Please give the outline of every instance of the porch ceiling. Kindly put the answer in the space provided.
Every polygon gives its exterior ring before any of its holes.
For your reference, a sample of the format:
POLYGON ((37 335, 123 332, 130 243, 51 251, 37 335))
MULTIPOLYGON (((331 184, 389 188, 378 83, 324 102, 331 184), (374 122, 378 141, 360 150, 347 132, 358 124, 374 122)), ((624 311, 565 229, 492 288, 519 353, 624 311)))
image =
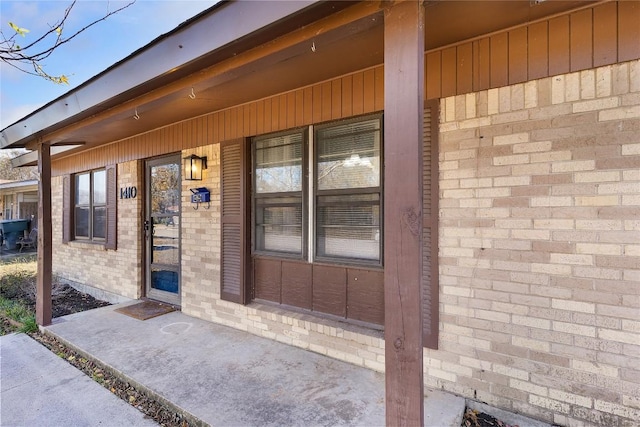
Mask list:
MULTIPOLYGON (((240 40, 237 47, 244 46, 244 51, 236 49, 213 62, 214 55, 186 64, 183 69, 165 75, 162 86, 153 81, 145 91, 138 88, 127 96, 114 94, 113 99, 118 98, 118 102, 104 103, 105 107, 79 117, 76 122, 63 126, 51 126, 18 141, 9 142, 5 147, 27 146, 38 137, 53 144, 62 145, 82 141, 83 145, 76 145, 52 151, 55 158, 146 132, 176 122, 297 88, 383 63, 383 19, 380 7, 383 3, 364 2, 345 9, 344 5, 332 8, 333 15, 325 19, 328 9, 323 1, 324 6, 317 22, 312 21, 306 13, 307 23, 279 22, 279 27, 288 29, 288 35, 272 27, 268 32, 273 38, 265 38, 265 31, 254 37, 262 43, 256 44, 250 40, 240 40)), ((427 1, 425 19, 426 49, 430 50, 546 17, 589 4, 596 1, 507 1, 427 1)), ((27 155, 19 164, 33 164, 36 157, 27 155)), ((189 40, 179 39, 189 49, 189 40)), ((284 19, 292 22, 301 15, 284 19)))

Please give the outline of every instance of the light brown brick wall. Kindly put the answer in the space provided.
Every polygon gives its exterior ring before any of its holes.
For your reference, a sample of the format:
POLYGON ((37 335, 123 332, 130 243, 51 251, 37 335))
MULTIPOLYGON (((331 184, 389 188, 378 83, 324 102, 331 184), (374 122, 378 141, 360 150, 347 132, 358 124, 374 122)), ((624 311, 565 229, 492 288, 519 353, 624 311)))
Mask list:
POLYGON ((134 161, 118 165, 117 175, 118 188, 136 186, 139 191, 135 199, 118 199, 118 216, 117 251, 105 250, 103 245, 73 241, 67 244, 62 244, 62 177, 52 178, 53 260, 53 273, 62 279, 86 285, 128 298, 136 299, 140 297, 143 262, 142 257, 143 244, 140 233, 143 196, 143 187, 138 174, 138 162, 134 161))
POLYGON ((440 234, 441 327, 440 350, 425 353, 426 384, 549 421, 570 425, 632 425, 640 417, 640 64, 636 61, 441 100, 441 211, 440 234))

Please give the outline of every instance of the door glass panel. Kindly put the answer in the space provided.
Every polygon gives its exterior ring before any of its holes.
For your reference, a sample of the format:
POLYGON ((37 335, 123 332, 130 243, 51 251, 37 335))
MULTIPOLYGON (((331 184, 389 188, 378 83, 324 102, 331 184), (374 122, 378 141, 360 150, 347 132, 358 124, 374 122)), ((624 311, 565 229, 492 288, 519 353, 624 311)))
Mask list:
POLYGON ((155 217, 153 220, 153 234, 151 237, 153 242, 152 249, 152 263, 157 264, 177 265, 179 262, 179 249, 178 240, 179 238, 178 227, 170 224, 171 217, 155 217))
POLYGON ((160 267, 155 266, 151 268, 151 285, 153 289, 155 289, 167 292, 176 293, 178 292, 178 273, 175 271, 167 269, 160 267))
POLYGON ((159 214, 174 213, 179 211, 180 197, 180 166, 177 164, 168 164, 164 165, 151 167, 151 211, 153 217, 159 214))
POLYGON ((148 239, 149 249, 149 289, 179 294, 180 248, 180 230, 179 225, 181 193, 180 163, 153 164, 149 168, 149 201, 147 221, 149 221, 148 239))

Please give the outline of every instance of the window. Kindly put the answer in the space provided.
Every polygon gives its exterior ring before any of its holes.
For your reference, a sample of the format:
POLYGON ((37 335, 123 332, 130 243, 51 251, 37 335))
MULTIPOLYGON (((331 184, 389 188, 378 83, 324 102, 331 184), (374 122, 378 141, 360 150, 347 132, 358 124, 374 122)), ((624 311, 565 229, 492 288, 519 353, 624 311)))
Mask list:
POLYGON ((116 225, 117 221, 116 214, 116 165, 111 165, 101 169, 79 173, 63 177, 63 243, 67 243, 72 240, 85 241, 91 241, 104 244, 106 249, 116 249, 116 225))
POLYGON ((315 253, 317 259, 346 260, 381 263, 381 207, 382 191, 380 167, 381 163, 381 122, 380 118, 318 127, 315 138, 316 146, 315 170, 316 242, 315 253))
POLYGON ((74 219, 76 239, 104 240, 106 236, 106 171, 104 169, 75 175, 75 215, 74 219))
POLYGON ((13 195, 5 195, 4 198, 4 218, 5 220, 9 220, 13 219, 13 195))
POLYGON ((273 253, 302 257, 304 253, 303 222, 303 209, 304 167, 303 155, 305 138, 303 132, 294 133, 264 138, 255 138, 253 146, 254 172, 254 252, 273 253))
POLYGON ((381 223, 382 184, 381 173, 381 116, 318 126, 314 131, 314 144, 308 144, 305 130, 254 138, 252 143, 253 191, 253 252, 259 254, 293 257, 314 261, 335 261, 341 263, 381 265, 381 223), (308 187, 307 180, 308 170, 312 170, 312 191, 308 187))

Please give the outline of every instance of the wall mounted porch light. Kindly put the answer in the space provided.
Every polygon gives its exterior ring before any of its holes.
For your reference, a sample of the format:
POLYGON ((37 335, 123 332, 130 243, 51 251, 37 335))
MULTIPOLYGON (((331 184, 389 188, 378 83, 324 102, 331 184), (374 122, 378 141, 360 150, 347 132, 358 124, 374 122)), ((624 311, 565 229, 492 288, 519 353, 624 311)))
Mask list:
POLYGON ((207 169, 207 156, 201 157, 193 154, 184 158, 183 159, 184 179, 192 181, 196 180, 197 181, 202 180, 202 174, 203 169, 207 169))

